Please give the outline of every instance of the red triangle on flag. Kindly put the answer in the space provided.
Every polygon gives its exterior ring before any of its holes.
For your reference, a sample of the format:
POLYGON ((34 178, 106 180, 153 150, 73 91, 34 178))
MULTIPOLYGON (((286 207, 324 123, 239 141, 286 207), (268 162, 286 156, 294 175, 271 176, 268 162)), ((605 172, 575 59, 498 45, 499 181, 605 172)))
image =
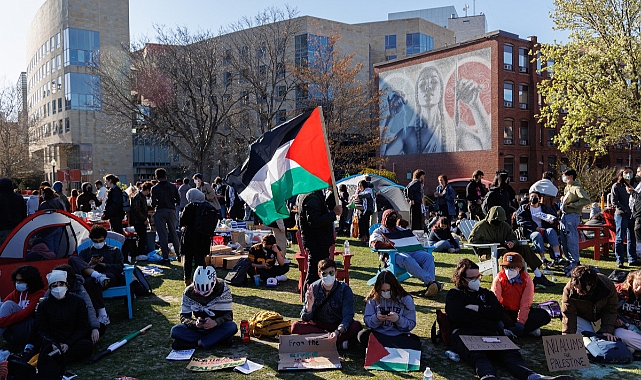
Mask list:
POLYGON ((381 360, 385 356, 389 355, 389 351, 381 344, 373 333, 371 333, 369 338, 366 356, 365 360, 364 367, 367 368, 372 365, 381 360))
POLYGON ((328 154, 328 149, 326 146, 324 133, 321 120, 320 109, 316 108, 305 122, 294 139, 290 147, 286 156, 287 158, 296 162, 303 168, 323 181, 329 184, 331 183, 331 177, 328 154))

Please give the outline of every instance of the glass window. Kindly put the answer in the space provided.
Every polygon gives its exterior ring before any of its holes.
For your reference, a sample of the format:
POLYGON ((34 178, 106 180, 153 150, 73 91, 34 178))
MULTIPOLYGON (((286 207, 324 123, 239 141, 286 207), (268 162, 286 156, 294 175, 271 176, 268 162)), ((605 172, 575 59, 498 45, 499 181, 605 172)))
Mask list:
POLYGON ((386 61, 392 60, 397 58, 397 55, 387 55, 386 57, 386 61))
POLYGON ((529 71, 529 60, 528 49, 522 47, 520 48, 519 49, 519 72, 524 73, 528 73, 529 71))
POLYGON ((396 49, 396 35, 386 35, 385 38, 385 49, 396 49))
POLYGON ((547 145, 550 146, 555 146, 555 142, 554 141, 556 134, 556 130, 554 129, 547 129, 547 145))
POLYGON ((331 45, 329 37, 310 34, 303 34, 295 36, 295 66, 307 66, 311 63, 313 64, 317 56, 327 54, 333 49, 331 45))
POLYGON ((548 156, 548 171, 556 172, 557 168, 557 157, 555 156, 548 156))
POLYGON ((57 103, 58 112, 62 112, 62 98, 58 98, 57 103))
POLYGON ((511 71, 513 70, 513 46, 511 45, 506 45, 508 44, 504 45, 504 56, 503 61, 504 59, 504 70, 508 70, 511 71))
POLYGON ((44 47, 44 54, 48 54, 50 49, 49 48, 49 41, 46 41, 44 47))
POLYGON ((276 91, 276 95, 279 99, 284 100, 286 96, 287 92, 286 86, 277 86, 276 91))
POLYGON ((52 103, 52 113, 55 114, 56 114, 57 107, 56 106, 56 100, 53 100, 52 103))
POLYGON ((529 124, 528 120, 522 120, 520 122, 520 126, 519 135, 520 143, 518 144, 526 146, 529 145, 529 124))
POLYGON ((527 157, 520 157, 519 168, 519 180, 522 182, 527 182, 528 180, 528 164, 529 158, 527 157))
POLYGON ((513 107, 512 102, 513 104, 513 92, 514 84, 510 82, 504 82, 504 102, 505 102, 504 106, 507 107, 513 107))
POLYGON ((63 31, 67 43, 64 50, 64 65, 89 66, 97 67, 99 63, 97 59, 100 48, 100 37, 99 32, 87 30, 68 28, 63 31))
POLYGON ((513 156, 506 156, 504 160, 504 169, 508 174, 508 176, 511 182, 515 181, 514 180, 514 164, 515 164, 513 156))
POLYGON ((514 120, 510 119, 504 119, 504 144, 507 145, 513 145, 514 143, 514 120))
POLYGON ((65 110, 73 109, 84 110, 97 110, 101 109, 101 104, 100 99, 101 95, 100 88, 100 78, 97 76, 88 74, 72 73, 67 73, 65 76, 65 110))
POLYGON ((284 110, 280 109, 282 110, 278 110, 277 117, 277 121, 276 119, 277 124, 280 124, 285 122, 286 120, 286 110, 284 110))
POLYGON ((616 167, 619 168, 623 167, 623 158, 621 157, 617 157, 616 160, 616 167))
POLYGON ((433 50, 434 46, 432 37, 421 33, 412 33, 410 34, 406 34, 406 56, 407 56, 431 50, 433 50))
POLYGON ((58 32, 56 35, 56 48, 60 48, 61 36, 60 32, 59 34, 58 32))
POLYGON ((223 75, 223 83, 225 87, 231 85, 232 81, 232 76, 231 72, 224 72, 223 75))
POLYGON ((52 36, 50 40, 49 47, 50 47, 50 51, 53 51, 55 48, 55 36, 52 36))
POLYGON ((526 85, 520 84, 519 87, 519 108, 522 109, 528 109, 528 86, 526 85))

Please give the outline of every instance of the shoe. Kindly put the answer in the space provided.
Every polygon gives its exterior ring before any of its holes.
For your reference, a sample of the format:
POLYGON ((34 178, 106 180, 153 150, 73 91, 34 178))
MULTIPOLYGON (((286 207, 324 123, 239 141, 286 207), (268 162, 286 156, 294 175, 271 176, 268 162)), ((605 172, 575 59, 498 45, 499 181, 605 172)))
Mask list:
POLYGON ((98 317, 98 322, 105 325, 105 326, 110 324, 110 320, 108 315, 103 315, 98 317))
POLYGON ((449 248, 448 251, 448 253, 454 253, 455 251, 455 249, 453 248, 449 248))
POLYGON ((641 266, 641 261, 637 260, 635 260, 633 261, 628 263, 629 266, 641 266))
POLYGON ((103 288, 106 288, 108 285, 110 281, 109 277, 108 277, 104 274, 100 274, 96 279, 97 282, 100 283, 103 288))
POLYGON ((561 257, 558 257, 554 259, 554 265, 556 266, 560 266, 564 267, 570 264, 569 260, 566 259, 561 257))
POLYGON ((437 294, 439 290, 439 286, 436 282, 435 280, 428 285, 425 293, 424 294, 425 297, 431 297, 437 294))
POLYGON ((552 270, 555 264, 555 263, 546 259, 543 259, 542 266, 543 269, 552 270))
POLYGON ((544 276, 546 275, 542 275, 539 277, 535 277, 533 280, 534 285, 542 285, 545 287, 552 286, 556 285, 556 283, 549 280, 544 276))
POLYGON ((624 268, 624 264, 622 262, 618 262, 617 261, 616 266, 618 269, 622 269, 624 268))
POLYGON ((343 341, 341 344, 341 349, 346 350, 347 350, 349 345, 348 346, 348 341, 346 340, 347 341, 343 341))
POLYGON ((163 259, 158 262, 159 265, 170 265, 170 260, 168 259, 163 259))
POLYGON ((539 337, 541 336, 541 332, 540 328, 538 328, 534 330, 529 333, 529 335, 531 335, 535 337, 539 337))
POLYGON ((197 343, 188 342, 188 341, 180 339, 175 339, 172 343, 172 349, 175 350, 188 350, 197 348, 197 343))
POLYGON ((288 279, 286 275, 280 275, 275 277, 278 282, 279 283, 287 281, 288 279))

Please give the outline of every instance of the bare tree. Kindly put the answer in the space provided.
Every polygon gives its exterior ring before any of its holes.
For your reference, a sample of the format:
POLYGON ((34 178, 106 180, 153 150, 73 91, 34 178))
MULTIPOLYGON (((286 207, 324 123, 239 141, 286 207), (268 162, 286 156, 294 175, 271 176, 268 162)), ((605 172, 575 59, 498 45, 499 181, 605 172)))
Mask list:
POLYGON ((567 157, 567 167, 572 168, 577 171, 577 178, 581 183, 584 189, 592 201, 598 201, 603 194, 609 192, 615 178, 616 168, 608 167, 600 168, 595 165, 597 156, 594 153, 586 151, 569 151, 567 157))

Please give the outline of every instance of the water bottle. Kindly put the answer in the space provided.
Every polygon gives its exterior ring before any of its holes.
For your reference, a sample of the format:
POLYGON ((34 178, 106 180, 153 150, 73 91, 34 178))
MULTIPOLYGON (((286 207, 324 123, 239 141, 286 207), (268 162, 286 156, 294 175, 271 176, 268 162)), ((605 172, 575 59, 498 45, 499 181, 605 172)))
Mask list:
POLYGON ((431 369, 428 367, 427 367, 424 372, 424 380, 431 380, 433 379, 433 375, 431 369))
POLYGON ((449 350, 445 352, 445 353, 448 358, 453 361, 458 362, 460 361, 460 356, 456 353, 450 350, 449 350))
POLYGON ((348 240, 345 240, 344 245, 344 253, 346 254, 350 254, 350 245, 348 240))

